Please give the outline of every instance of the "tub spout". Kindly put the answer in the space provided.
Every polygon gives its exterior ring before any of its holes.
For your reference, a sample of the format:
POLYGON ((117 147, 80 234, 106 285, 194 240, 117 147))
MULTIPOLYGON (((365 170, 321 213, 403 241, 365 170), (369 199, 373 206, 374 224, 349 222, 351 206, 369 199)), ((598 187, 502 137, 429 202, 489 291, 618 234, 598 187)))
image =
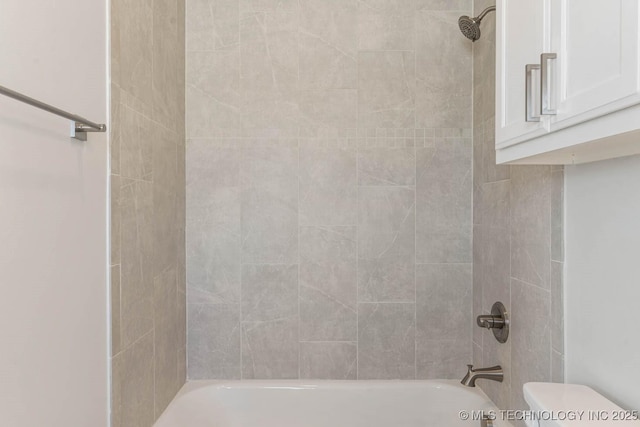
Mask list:
POLYGON ((481 379, 486 379, 495 381, 502 382, 504 378, 504 374, 501 366, 499 365, 487 368, 482 368, 474 369, 473 365, 467 365, 468 371, 464 378, 461 380, 461 384, 468 387, 475 387, 476 380, 481 379))

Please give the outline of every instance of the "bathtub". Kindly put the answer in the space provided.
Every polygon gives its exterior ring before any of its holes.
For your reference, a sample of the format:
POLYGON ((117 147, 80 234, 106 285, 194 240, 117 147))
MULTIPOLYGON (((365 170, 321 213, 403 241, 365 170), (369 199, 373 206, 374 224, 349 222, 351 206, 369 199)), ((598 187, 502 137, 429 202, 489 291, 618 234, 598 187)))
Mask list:
MULTIPOLYGON (((192 381, 185 385, 153 427, 421 427, 438 426, 449 427, 482 425, 473 411, 496 411, 495 406, 480 389, 464 387, 454 380, 430 381, 212 381, 192 381), (461 420, 461 411, 469 411, 469 420, 461 420)), ((503 421, 493 421, 496 427, 511 426, 503 421)))

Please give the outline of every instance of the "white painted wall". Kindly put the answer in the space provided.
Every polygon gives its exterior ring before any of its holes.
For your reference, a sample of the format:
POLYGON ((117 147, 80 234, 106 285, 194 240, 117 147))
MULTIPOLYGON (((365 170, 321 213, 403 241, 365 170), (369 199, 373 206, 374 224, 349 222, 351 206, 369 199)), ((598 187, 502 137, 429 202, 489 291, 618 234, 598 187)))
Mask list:
POLYGON ((566 280, 565 291, 566 353, 566 380, 570 383, 582 383, 590 386, 627 409, 640 410, 640 291, 640 155, 566 168, 566 280))
MULTIPOLYGON (((107 139, 105 134, 91 135, 87 144, 70 140, 68 121, 0 96, 0 425, 15 427, 70 427, 107 426, 108 413, 107 222, 107 139)), ((55 1, 29 0, 1 0, 0 5, 0 84, 100 122, 107 121, 106 0, 77 0, 55 1)))

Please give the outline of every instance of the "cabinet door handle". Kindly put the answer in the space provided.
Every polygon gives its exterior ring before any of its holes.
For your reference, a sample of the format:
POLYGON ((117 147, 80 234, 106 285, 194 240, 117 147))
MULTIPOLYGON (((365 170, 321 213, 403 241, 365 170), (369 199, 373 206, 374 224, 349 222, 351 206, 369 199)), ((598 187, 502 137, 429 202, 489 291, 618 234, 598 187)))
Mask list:
POLYGON ((543 53, 541 57, 541 110, 540 115, 553 115, 557 114, 556 109, 552 107, 551 100, 551 92, 549 66, 549 61, 557 58, 557 53, 543 53))
POLYGON ((532 74, 534 70, 540 70, 540 64, 527 64, 525 68, 526 72, 525 87, 525 118, 526 122, 540 122, 540 116, 533 115, 534 107, 533 78, 532 74))

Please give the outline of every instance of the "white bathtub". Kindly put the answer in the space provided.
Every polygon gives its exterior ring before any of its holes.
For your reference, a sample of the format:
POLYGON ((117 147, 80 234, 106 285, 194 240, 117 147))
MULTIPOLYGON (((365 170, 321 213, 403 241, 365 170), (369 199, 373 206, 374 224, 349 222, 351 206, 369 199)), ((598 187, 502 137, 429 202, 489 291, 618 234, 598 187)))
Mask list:
MULTIPOLYGON (((446 381, 247 381, 241 382, 195 381, 186 384, 156 423, 154 427, 379 427, 480 426, 480 421, 471 419, 465 421, 460 418, 460 411, 489 411, 497 409, 484 393, 477 388, 462 387, 458 381, 446 381)), ((497 427, 510 425, 503 422, 494 422, 497 427)))

